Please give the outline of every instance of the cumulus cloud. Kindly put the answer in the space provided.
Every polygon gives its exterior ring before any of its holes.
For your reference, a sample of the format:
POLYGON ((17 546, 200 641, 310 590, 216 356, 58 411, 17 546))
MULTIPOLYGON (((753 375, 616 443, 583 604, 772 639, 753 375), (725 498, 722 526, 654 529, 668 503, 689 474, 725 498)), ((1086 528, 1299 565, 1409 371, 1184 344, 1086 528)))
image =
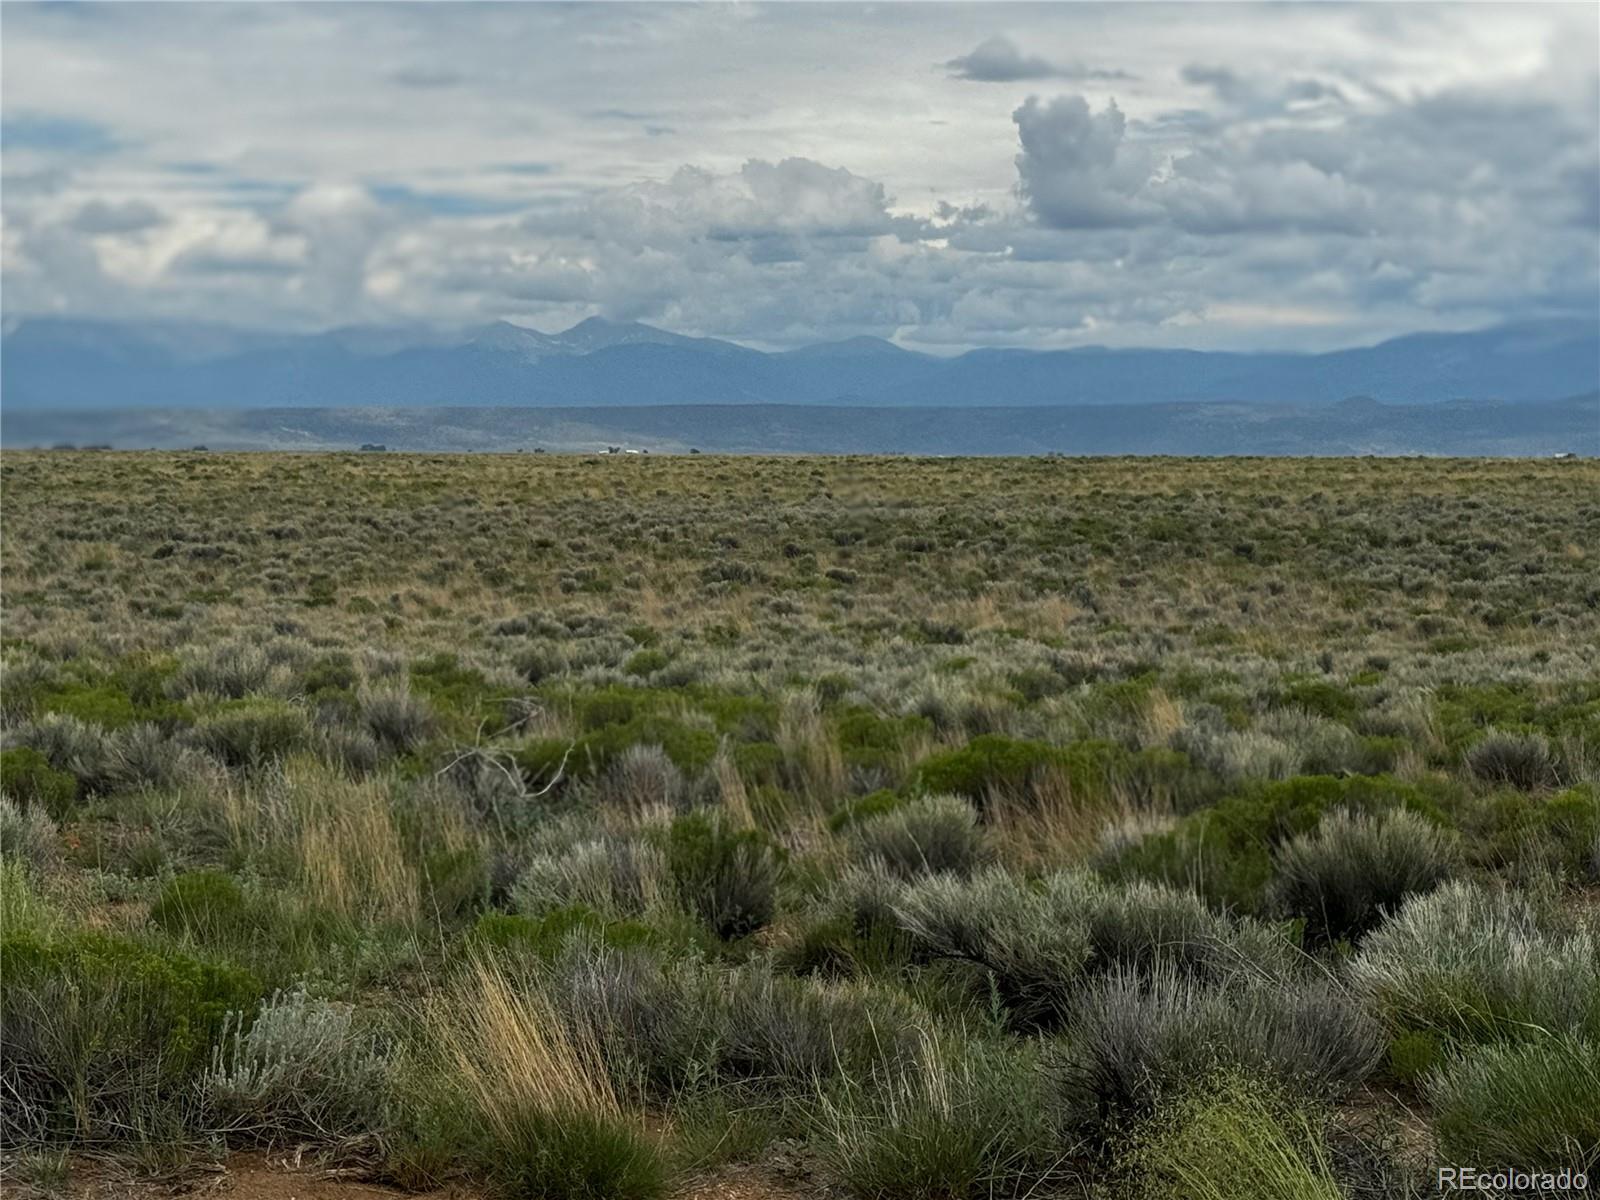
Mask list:
POLYGON ((1139 197, 1150 178, 1152 164, 1140 148, 1126 144, 1126 118, 1113 100, 1096 113, 1083 96, 1063 96, 1045 103, 1032 95, 1012 113, 1022 147, 1016 159, 1020 192, 1034 213, 1047 224, 1059 228, 1090 228, 1134 224, 1149 218, 1154 210, 1139 197))
POLYGON ((1058 63, 1038 55, 1024 53, 1014 41, 1005 35, 996 35, 984 41, 968 53, 946 61, 943 65, 953 78, 977 82, 1011 82, 1057 78, 1079 80, 1107 80, 1132 78, 1123 70, 1091 68, 1079 63, 1058 63))

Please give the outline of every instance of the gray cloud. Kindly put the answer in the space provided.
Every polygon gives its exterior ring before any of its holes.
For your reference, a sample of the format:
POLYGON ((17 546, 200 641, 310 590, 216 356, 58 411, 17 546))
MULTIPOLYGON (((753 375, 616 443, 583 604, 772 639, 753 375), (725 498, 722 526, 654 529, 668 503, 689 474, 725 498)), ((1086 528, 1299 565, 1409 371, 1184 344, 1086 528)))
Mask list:
POLYGON ((1571 8, 1228 6, 1155 17, 1148 8, 880 6, 843 32, 804 6, 414 6, 113 6, 86 21, 44 5, 7 7, 4 118, 25 135, 3 145, 5 316, 42 312, 211 318, 248 325, 315 327, 366 321, 515 319, 550 329, 596 312, 772 346, 870 332, 938 350, 974 345, 1177 344, 1315 348, 1548 312, 1593 317, 1600 211, 1594 13, 1571 8), (973 22, 1004 22, 1018 41, 982 44, 949 70, 998 85, 968 88, 927 67, 977 37, 973 22), (1062 46, 1124 71, 1114 102, 1092 81, 1064 97, 1049 82, 1109 75, 1063 65, 1062 46), (85 89, 60 64, 71 62, 101 82, 85 89), (1030 78, 1041 95, 999 85, 1030 78))
POLYGON ((1038 55, 1025 54, 1012 39, 1003 35, 996 35, 984 41, 967 54, 951 59, 942 64, 953 78, 979 82, 1011 82, 1057 78, 1075 80, 1126 80, 1132 77, 1123 70, 1091 68, 1079 63, 1057 63, 1038 55))
POLYGON ((1125 143, 1126 119, 1113 100, 1096 114, 1083 96, 1065 96, 1045 103, 1032 96, 1013 112, 1022 148, 1016 160, 1020 192, 1034 213, 1047 224, 1059 228, 1090 228, 1134 224, 1149 218, 1153 210, 1141 198, 1153 165, 1142 149, 1125 143))
POLYGON ((136 200, 114 203, 92 200, 79 209, 71 221, 71 227, 76 231, 90 235, 135 233, 162 224, 165 219, 162 213, 150 204, 136 200))
POLYGON ((467 76, 459 71, 449 68, 419 65, 408 65, 392 72, 388 77, 392 82, 404 88, 419 89, 436 89, 457 87, 467 82, 467 76))

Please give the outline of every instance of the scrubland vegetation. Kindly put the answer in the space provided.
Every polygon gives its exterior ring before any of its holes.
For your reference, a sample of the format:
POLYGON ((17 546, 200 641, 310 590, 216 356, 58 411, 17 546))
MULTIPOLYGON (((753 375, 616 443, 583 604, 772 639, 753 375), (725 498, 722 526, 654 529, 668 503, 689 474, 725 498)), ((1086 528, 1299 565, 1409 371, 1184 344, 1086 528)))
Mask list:
POLYGON ((1390 1197, 1431 1192, 1431 1165, 1600 1167, 1600 472, 1590 463, 1337 460, 1154 461, 7 454, 5 460, 0 1132, 10 1182, 45 1187, 80 1156, 156 1173, 272 1145, 411 1190, 450 1182, 502 1198, 664 1197, 745 1164, 801 1194, 941 1200, 987 1197, 1390 1197))

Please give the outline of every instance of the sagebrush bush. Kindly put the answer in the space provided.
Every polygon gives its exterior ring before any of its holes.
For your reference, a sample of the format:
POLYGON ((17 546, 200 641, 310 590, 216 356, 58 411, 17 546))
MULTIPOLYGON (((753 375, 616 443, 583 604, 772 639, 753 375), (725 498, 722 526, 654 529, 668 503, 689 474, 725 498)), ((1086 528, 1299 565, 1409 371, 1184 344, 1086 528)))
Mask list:
POLYGON ((1499 1043, 1474 1048, 1437 1070, 1427 1080, 1427 1093, 1434 1110, 1434 1123, 1444 1155, 1456 1161, 1479 1163, 1484 1166, 1556 1171, 1566 1168, 1592 1172, 1600 1162, 1600 1039, 1563 1034, 1524 1043, 1499 1043))
POLYGON ((620 754, 602 778, 600 792, 601 802, 615 804, 634 813, 658 807, 676 807, 685 797, 686 785, 683 774, 661 747, 653 745, 632 745, 620 754))
POLYGON ((1148 878, 1192 888, 1215 905, 1250 914, 1266 911, 1273 874, 1273 852, 1292 838, 1311 832, 1326 813, 1341 808, 1375 815, 1405 808, 1441 825, 1448 824, 1429 790, 1386 777, 1352 777, 1310 776, 1250 786, 1210 808, 1190 814, 1173 827, 1116 850, 1097 864, 1111 878, 1148 878))
POLYGON ((569 939, 549 967, 550 995, 577 1037, 595 1045, 614 1085, 619 1089, 640 1087, 655 1099, 669 1099, 700 1081, 714 1068, 722 1035, 721 1000, 714 981, 692 960, 667 961, 646 947, 609 946, 599 939, 581 937, 569 939))
POLYGON ((1581 1029, 1600 1034, 1600 949, 1590 931, 1565 929, 1542 917, 1524 897, 1473 884, 1451 881, 1427 895, 1413 897, 1366 938, 1350 969, 1352 983, 1395 1032, 1421 1030, 1468 1042, 1551 1034, 1581 1029))
POLYGON ((519 876, 511 896, 519 912, 537 914, 573 905, 583 905, 610 917, 636 917, 659 907, 671 893, 667 854, 660 847, 638 839, 609 837, 582 842, 560 851, 534 856, 519 876))
POLYGON ((880 862, 896 875, 907 879, 926 874, 949 873, 967 876, 988 857, 985 842, 976 811, 962 797, 935 796, 920 797, 890 812, 861 821, 852 830, 851 839, 860 856, 880 862))
POLYGON ((1003 870, 990 870, 967 880, 937 876, 907 886, 893 905, 896 918, 921 953, 975 964, 989 974, 1000 999, 1023 1026, 1056 1024, 1072 1010, 1075 994, 1093 974, 1123 969, 1141 971, 1169 968, 1200 979, 1283 980, 1294 975, 1293 950, 1280 934, 1257 922, 1236 922, 1212 912, 1192 893, 1152 883, 1110 888, 1082 870, 1055 872, 1036 887, 1003 870))
POLYGON ((1340 809, 1326 815, 1313 832, 1289 840, 1275 856, 1272 898, 1283 914, 1304 919, 1307 939, 1314 946, 1363 936, 1389 911, 1410 896, 1427 892, 1449 878, 1458 868, 1457 840, 1448 832, 1412 812, 1401 810, 1375 817, 1340 809))
POLYGON ((1333 1098, 1364 1079, 1380 1062, 1385 1044, 1378 1026, 1349 999, 1328 984, 1311 982, 1296 986, 1243 982, 1215 986, 1186 976, 1167 964, 1152 971, 1115 970, 1101 979, 1080 999, 1054 1064, 1066 1123, 1105 1136, 1129 1120, 1150 1113, 1158 1103, 1211 1074, 1230 1073, 1264 1081, 1293 1094, 1333 1098))
POLYGON ((438 719, 426 699, 405 690, 371 690, 361 695, 359 702, 361 718, 368 732, 384 747, 393 753, 406 754, 416 749, 438 729, 438 719))
POLYGON ((12 864, 33 872, 40 872, 54 862, 60 854, 57 828, 44 807, 34 806, 22 808, 4 796, 0 796, 0 862, 12 864))
POLYGON ((819 1081, 863 1076, 889 1065, 904 1062, 914 1051, 916 1030, 924 1017, 899 991, 855 983, 819 983, 778 975, 759 963, 737 972, 727 981, 723 1035, 718 1049, 717 1070, 729 1079, 783 1091, 813 1092, 819 1081))
POLYGON ((192 660, 182 665, 168 683, 168 694, 179 700, 202 694, 236 701, 263 689, 269 679, 272 664, 265 650, 259 646, 231 641, 215 647, 206 657, 192 660))
POLYGON ((719 937, 732 941, 755 932, 769 923, 776 911, 777 889, 784 870, 784 852, 757 830, 734 829, 720 816, 697 811, 677 818, 667 831, 664 844, 668 871, 682 906, 705 922, 719 937))
POLYGON ((304 749, 310 743, 311 729, 304 710, 280 701, 240 701, 237 706, 222 708, 198 721, 193 730, 193 736, 198 746, 234 768, 254 768, 287 757, 304 749))
POLYGON ((1294 976, 1294 949, 1278 930, 1251 919, 1232 920, 1211 910, 1197 894, 1165 885, 1139 881, 1121 888, 1105 888, 1090 896, 1085 907, 1092 950, 1091 970, 1121 969, 1151 970, 1159 965, 1170 966, 1187 975, 1218 982, 1235 978, 1277 981, 1294 976))
POLYGON ((269 1143, 316 1141, 337 1142, 377 1131, 388 1092, 391 1060, 352 1005, 312 998, 303 987, 273 994, 253 1013, 232 1013, 226 1021, 201 1084, 207 1127, 235 1139, 269 1143))
POLYGON ((989 973, 1001 999, 1023 1025, 1051 1024, 1061 1019, 1092 952, 1087 925, 1087 905, 1073 903, 1095 889, 1088 876, 1062 875, 1048 894, 1032 889, 1024 880, 998 868, 965 879, 947 874, 926 877, 907 886, 893 906, 896 920, 921 953, 974 964, 989 973))
POLYGON ((1561 763, 1551 749, 1548 739, 1537 733, 1510 733, 1492 730, 1469 748, 1466 754, 1466 765, 1471 774, 1487 782, 1507 785, 1529 791, 1559 787, 1562 780, 1561 763))
POLYGON ((20 793, 12 793, 25 802, 36 798, 57 817, 64 816, 72 797, 65 795, 62 775, 73 781, 75 794, 80 797, 105 791, 115 782, 112 735, 102 727, 69 714, 50 712, 19 731, 18 739, 23 745, 5 753, 13 755, 9 765, 0 759, 0 778, 10 771, 16 772, 20 793), (30 749, 40 754, 52 774, 43 774, 39 761, 17 753, 23 749, 30 749))

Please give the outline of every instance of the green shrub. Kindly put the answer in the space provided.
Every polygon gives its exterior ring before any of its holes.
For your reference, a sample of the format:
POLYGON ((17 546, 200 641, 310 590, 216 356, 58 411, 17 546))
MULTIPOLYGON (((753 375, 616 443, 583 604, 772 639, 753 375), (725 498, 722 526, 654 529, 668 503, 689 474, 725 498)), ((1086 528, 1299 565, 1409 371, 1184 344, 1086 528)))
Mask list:
POLYGON ((262 987, 245 971, 95 932, 52 938, 19 933, 0 941, 0 1023, 5 1029, 6 1051, 0 1070, 7 1100, 1 1120, 7 1141, 69 1135, 88 1140, 114 1139, 151 1124, 185 1103, 187 1094, 230 1010, 252 1012, 262 987))
POLYGON ((1060 761, 1059 748, 1038 742, 1021 741, 994 734, 984 734, 972 739, 964 747, 929 757, 919 764, 913 779, 913 790, 929 793, 948 793, 963 796, 981 806, 993 794, 1024 796, 1046 769, 1060 761))
POLYGON ((1508 1167, 1535 1171, 1594 1170, 1600 1166, 1600 1041, 1592 1038, 1563 1035, 1522 1044, 1497 1044, 1475 1048, 1429 1075, 1427 1089, 1434 1112, 1434 1123, 1446 1161, 1469 1162, 1486 1167, 1508 1167))
POLYGON ((1431 1032, 1414 1030, 1398 1034, 1391 1040, 1389 1050, 1389 1064, 1391 1073, 1401 1082, 1414 1083, 1419 1081, 1442 1061, 1445 1051, 1441 1038, 1431 1032))
POLYGON ((235 878, 219 871, 205 870, 178 875, 167 883, 151 907, 148 918, 151 924, 172 935, 209 943, 222 943, 248 937, 258 923, 258 913, 235 878))
POLYGON ((478 945, 553 961, 573 940, 618 949, 656 945, 666 939, 649 926, 634 921, 610 920, 581 904, 546 911, 538 918, 502 913, 485 913, 474 923, 468 940, 478 945))
POLYGON ((1342 722, 1349 722, 1359 714, 1362 706, 1359 699, 1338 686, 1323 680, 1302 680, 1285 687, 1275 699, 1279 706, 1294 706, 1321 717, 1342 722))
POLYGON ((852 832, 852 840, 860 856, 882 862, 891 872, 902 878, 946 872, 967 876, 985 860, 987 851, 974 809, 961 797, 936 795, 916 798, 894 811, 862 821, 852 832))
POLYGON ((718 735, 707 729, 691 726, 673 717, 647 714, 620 724, 607 725, 572 740, 540 739, 517 752, 517 762, 530 785, 539 788, 550 784, 564 761, 566 777, 591 779, 602 775, 631 748, 638 745, 657 745, 679 770, 696 775, 711 765, 718 748, 718 735))
POLYGON ((786 926, 775 948, 775 961, 790 973, 847 977, 876 970, 894 969, 904 965, 909 951, 908 938, 897 928, 892 907, 904 885, 880 861, 851 866, 829 884, 823 896, 786 926))
POLYGON ((1249 913, 1264 912, 1274 871, 1273 853, 1290 839, 1311 832, 1327 813, 1341 807, 1355 812, 1382 813, 1403 807, 1441 826, 1447 822, 1427 792, 1384 776, 1368 777, 1304 776, 1278 782, 1256 784, 1212 807, 1183 818, 1175 827, 1120 850, 1100 865, 1109 878, 1148 878, 1194 889, 1213 904, 1249 913))
POLYGON ((1342 1200, 1347 1195, 1335 1177, 1319 1118, 1287 1101, 1274 1102, 1249 1080, 1228 1080, 1215 1087, 1201 1086, 1163 1106, 1142 1135, 1131 1159, 1143 1195, 1155 1200, 1179 1196, 1192 1200, 1342 1200))
POLYGON ((1600 881, 1600 791, 1586 783, 1543 798, 1508 789, 1473 798, 1463 807, 1462 827, 1472 835, 1469 847, 1475 859, 1490 867, 1534 865, 1573 882, 1600 881))
POLYGON ((663 651, 656 649, 642 649, 629 656, 622 667, 625 673, 634 676, 643 677, 665 668, 670 662, 669 656, 663 651))
POLYGON ((69 814, 77 795, 77 780, 71 773, 54 769, 43 754, 29 747, 14 747, 0 752, 0 789, 24 808, 39 808, 58 819, 69 814))
POLYGON ((1306 939, 1315 946, 1360 937, 1379 922, 1385 913, 1410 896, 1431 890, 1453 874, 1457 860, 1455 840, 1448 832, 1404 808, 1378 817, 1337 809, 1325 816, 1313 832, 1291 839, 1277 851, 1272 892, 1277 905, 1288 916, 1304 919, 1306 939))
POLYGON ((921 716, 885 717, 864 708, 848 707, 833 714, 832 723, 841 754, 847 766, 862 768, 885 768, 893 765, 908 743, 914 743, 932 732, 932 722, 921 716))
POLYGON ((1351 965, 1351 979, 1395 1033, 1420 1029, 1461 1043, 1536 1037, 1577 1029, 1600 1035, 1600 948, 1587 930, 1567 931, 1543 919, 1523 897, 1454 881, 1404 903, 1397 913, 1369 934, 1351 965))
POLYGON ((906 798, 895 792, 885 789, 881 789, 862 796, 847 800, 829 815, 827 825, 831 832, 840 833, 860 823, 892 812, 906 802, 906 798))
POLYGON ((667 1192, 667 1169, 660 1149, 634 1124, 611 1114, 578 1111, 558 1112, 528 1108, 507 1115, 484 1152, 491 1175, 506 1195, 531 1200, 653 1200, 667 1192))
POLYGON ((744 937, 768 925, 776 911, 777 889, 784 867, 784 852, 758 830, 735 830, 719 817, 701 811, 681 816, 673 822, 664 841, 668 871, 681 903, 725 941, 744 937))

